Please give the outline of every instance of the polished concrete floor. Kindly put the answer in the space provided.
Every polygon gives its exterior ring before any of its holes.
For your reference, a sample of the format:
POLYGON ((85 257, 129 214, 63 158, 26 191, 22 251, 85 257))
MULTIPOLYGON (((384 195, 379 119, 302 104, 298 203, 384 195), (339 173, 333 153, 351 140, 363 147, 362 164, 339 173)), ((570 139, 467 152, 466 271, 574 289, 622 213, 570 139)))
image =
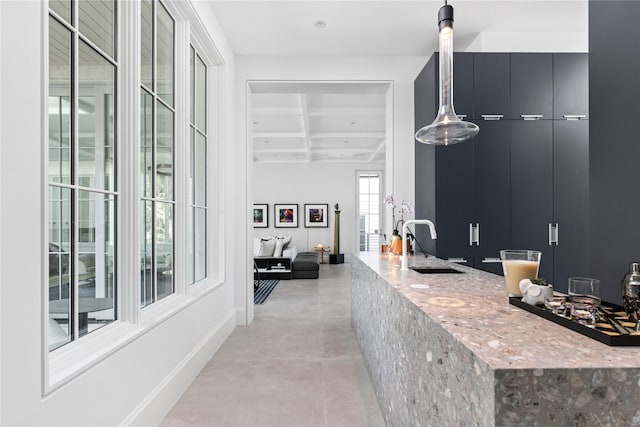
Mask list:
POLYGON ((324 426, 329 427, 384 426, 384 422, 350 322, 350 275, 349 264, 332 265, 322 264, 319 279, 281 280, 264 305, 255 305, 255 319, 249 326, 237 328, 170 411, 160 426, 240 426, 283 427, 324 426))

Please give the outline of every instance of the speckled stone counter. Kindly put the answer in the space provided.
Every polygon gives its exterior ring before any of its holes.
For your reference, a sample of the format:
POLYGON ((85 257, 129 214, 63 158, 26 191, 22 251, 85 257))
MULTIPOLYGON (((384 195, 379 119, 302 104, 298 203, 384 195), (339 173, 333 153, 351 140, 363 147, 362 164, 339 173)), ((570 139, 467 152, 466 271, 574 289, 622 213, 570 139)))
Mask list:
POLYGON ((409 266, 454 267, 466 274, 419 274, 411 270, 401 272, 399 257, 370 253, 360 253, 352 258, 352 322, 382 410, 388 425, 397 426, 640 426, 640 347, 610 347, 510 305, 502 277, 437 259, 422 256, 410 257, 409 266), (410 285, 419 285, 427 288, 417 289, 410 285))

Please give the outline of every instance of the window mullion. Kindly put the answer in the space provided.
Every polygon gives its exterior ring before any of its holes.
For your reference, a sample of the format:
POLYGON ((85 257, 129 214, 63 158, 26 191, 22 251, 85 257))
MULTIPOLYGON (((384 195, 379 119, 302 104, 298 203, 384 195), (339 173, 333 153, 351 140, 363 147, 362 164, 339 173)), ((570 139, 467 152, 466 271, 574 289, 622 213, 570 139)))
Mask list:
POLYGON ((80 94, 79 89, 79 37, 77 28, 78 16, 78 2, 72 2, 73 6, 72 17, 72 21, 74 25, 72 32, 71 56, 72 60, 71 74, 72 82, 72 89, 70 110, 71 116, 71 159, 70 163, 71 189, 70 193, 71 197, 70 233, 71 231, 70 272, 71 284, 69 297, 71 302, 69 325, 71 327, 73 340, 77 340, 80 336, 79 325, 79 300, 78 296, 79 292, 78 281, 79 277, 78 272, 79 250, 78 227, 78 192, 77 188, 78 182, 78 160, 79 156, 78 152, 79 126, 79 110, 78 112, 80 94))

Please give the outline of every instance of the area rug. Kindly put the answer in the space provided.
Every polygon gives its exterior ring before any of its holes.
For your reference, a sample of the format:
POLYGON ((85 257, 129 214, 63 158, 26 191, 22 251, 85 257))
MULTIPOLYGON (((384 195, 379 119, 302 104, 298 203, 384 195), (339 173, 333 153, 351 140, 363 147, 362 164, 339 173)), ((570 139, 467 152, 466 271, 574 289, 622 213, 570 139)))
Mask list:
POLYGON ((257 291, 254 292, 254 304, 263 304, 276 286, 280 280, 275 279, 271 280, 261 280, 257 291))

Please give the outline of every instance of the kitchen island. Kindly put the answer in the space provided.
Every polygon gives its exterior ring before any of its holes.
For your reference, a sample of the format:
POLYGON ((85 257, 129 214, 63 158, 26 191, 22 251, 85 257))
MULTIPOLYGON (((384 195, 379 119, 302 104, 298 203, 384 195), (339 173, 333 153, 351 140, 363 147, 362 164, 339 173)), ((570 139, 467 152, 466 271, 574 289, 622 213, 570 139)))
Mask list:
POLYGON ((400 257, 384 254, 363 252, 352 257, 352 323, 387 424, 391 426, 583 426, 640 426, 640 347, 611 347, 567 329, 509 304, 503 277, 419 254, 409 258, 409 266, 455 268, 464 274, 420 274, 412 270, 400 271, 400 257))

